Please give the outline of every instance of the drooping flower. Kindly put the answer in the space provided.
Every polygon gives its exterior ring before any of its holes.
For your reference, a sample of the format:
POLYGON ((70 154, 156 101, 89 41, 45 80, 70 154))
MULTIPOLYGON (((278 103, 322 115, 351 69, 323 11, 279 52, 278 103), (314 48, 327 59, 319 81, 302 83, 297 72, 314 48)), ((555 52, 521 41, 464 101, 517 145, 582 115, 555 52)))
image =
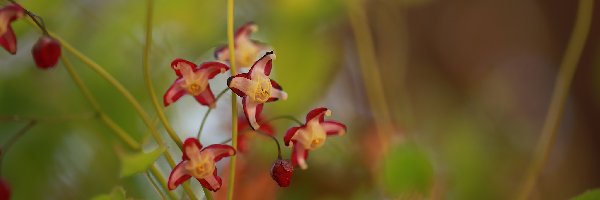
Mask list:
MULTIPOLYGON (((237 29, 234 36, 234 46, 236 66, 242 68, 246 68, 251 66, 260 52, 267 49, 267 46, 257 41, 250 39, 250 34, 254 32, 258 31, 258 26, 252 22, 248 22, 242 26, 237 29)), ((216 59, 222 61, 230 62, 230 56, 228 46, 224 45, 216 49, 214 54, 216 59)))
MULTIPOLYGON (((249 126, 248 121, 244 115, 240 115, 239 117, 238 115, 238 132, 237 151, 241 153, 242 153, 246 152, 249 148, 249 140, 254 136, 254 132, 256 132, 249 126)), ((275 132, 275 130, 273 126, 269 123, 265 123, 265 121, 261 114, 260 116, 257 117, 257 122, 261 125, 258 131, 260 131, 264 133, 269 135, 274 136, 275 132)))
POLYGON ((168 180, 168 186, 169 190, 173 190, 178 186, 192 177, 196 178, 200 182, 202 186, 212 191, 216 191, 220 189, 222 184, 222 179, 217 174, 216 162, 217 162, 223 158, 235 155, 235 149, 229 145, 217 144, 210 145, 203 149, 202 146, 198 140, 194 138, 187 138, 183 145, 183 153, 182 160, 172 171, 168 180))
POLYGON ((293 166, 299 166, 303 169, 307 168, 306 160, 308 155, 308 151, 320 148, 325 143, 327 136, 340 135, 346 134, 346 126, 339 122, 328 120, 324 120, 324 116, 330 116, 331 112, 329 109, 320 107, 312 110, 307 114, 305 125, 290 128, 284 137, 285 146, 289 146, 291 141, 293 148, 291 158, 293 166))
POLYGON ((272 60, 275 59, 275 55, 272 51, 266 53, 264 56, 254 63, 248 73, 243 73, 233 76, 228 79, 228 87, 239 96, 242 97, 242 101, 244 113, 248 121, 253 129, 256 130, 260 128, 260 126, 257 121, 257 117, 262 113, 263 103, 275 101, 279 99, 287 100, 287 93, 284 92, 279 84, 269 78, 272 66, 272 60))
POLYGON ((52 67, 56 65, 58 61, 61 54, 61 47, 59 42, 55 39, 47 35, 44 35, 39 39, 35 45, 32 50, 32 54, 35 62, 38 67, 42 69, 47 69, 52 67))
POLYGON ((202 63, 200 67, 198 67, 192 62, 179 58, 172 61, 171 66, 178 77, 164 95, 164 106, 167 106, 181 98, 185 93, 192 95, 200 104, 210 106, 208 107, 215 108, 215 98, 208 82, 208 80, 213 78, 220 73, 223 73, 229 69, 228 65, 218 62, 208 62, 202 63))
POLYGON ((17 43, 15 34, 11 26, 12 22, 24 16, 25 10, 20 6, 16 4, 10 4, 0 8, 0 45, 11 54, 16 54, 17 48, 17 43))
POLYGON ((274 163, 271 170, 271 177, 277 182, 280 187, 288 187, 290 184, 293 171, 294 167, 293 166, 290 162, 289 160, 277 159, 274 163))

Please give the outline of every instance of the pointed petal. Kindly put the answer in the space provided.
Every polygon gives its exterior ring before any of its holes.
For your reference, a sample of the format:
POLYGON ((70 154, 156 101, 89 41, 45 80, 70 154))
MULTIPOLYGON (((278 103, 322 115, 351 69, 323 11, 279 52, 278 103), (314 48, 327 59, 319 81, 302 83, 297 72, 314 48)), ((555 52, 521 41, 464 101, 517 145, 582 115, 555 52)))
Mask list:
POLYGON ((280 100, 278 99, 286 100, 288 96, 286 92, 284 92, 282 88, 278 83, 273 80, 271 80, 271 84, 273 88, 272 88, 271 92, 271 96, 268 101, 268 102, 275 101, 280 100))
POLYGON ((0 35, 4 35, 8 30, 9 26, 10 28, 10 23, 24 16, 25 12, 25 11, 20 5, 14 4, 10 4, 0 8, 0 35))
POLYGON ((191 71, 195 71, 197 67, 194 63, 191 62, 184 59, 178 58, 174 60, 173 60, 171 64, 172 69, 175 71, 178 77, 182 77, 184 75, 182 74, 183 68, 191 68, 190 72, 191 71))
POLYGON ((288 130, 285 135, 284 138, 284 142, 286 146, 289 146, 289 144, 292 138, 297 132, 299 129, 303 127, 304 126, 300 126, 298 127, 293 127, 289 129, 288 130))
POLYGON ((307 114, 306 118, 306 122, 308 122, 311 120, 315 119, 315 118, 319 120, 319 122, 323 122, 324 120, 324 116, 327 115, 327 116, 331 115, 331 111, 329 109, 322 107, 318 108, 316 108, 312 110, 307 114))
POLYGON ((323 121, 325 122, 321 122, 320 124, 325 131, 328 136, 337 135, 344 135, 346 132, 346 126, 343 124, 339 122, 333 121, 323 121))
POLYGON ((258 31, 258 26, 253 22, 247 22, 247 23, 243 25, 237 29, 235 35, 235 39, 236 41, 242 39, 249 39, 250 34, 254 32, 258 31))
POLYGON ((0 45, 7 51, 11 54, 16 54, 17 50, 17 42, 16 37, 12 28, 12 27, 9 26, 6 31, 5 34, 0 37, 0 45))
POLYGON ((198 95, 193 97, 200 103, 200 104, 208 106, 211 108, 213 108, 216 106, 215 101, 216 101, 213 93, 210 87, 210 85, 207 85, 206 89, 198 95))
POLYGON ((223 45, 218 48, 215 49, 214 55, 215 59, 222 61, 229 61, 229 50, 227 45, 223 45))
POLYGON ((222 159, 222 158, 231 156, 235 155, 236 152, 234 148, 228 145, 220 144, 214 144, 207 146, 204 150, 203 148, 202 152, 206 151, 207 152, 214 156, 214 161, 216 162, 222 159))
POLYGON ((197 157, 201 151, 202 147, 202 144, 195 138, 188 138, 184 141, 183 148, 183 152, 182 159, 185 160, 189 160, 191 156, 192 157, 197 157))
POLYGON ((229 68, 230 67, 225 64, 220 62, 205 62, 200 65, 199 70, 202 70, 203 72, 208 74, 208 79, 210 79, 214 78, 218 74, 226 72, 229 68))
POLYGON ((257 61, 253 65, 248 73, 250 74, 250 77, 254 77, 258 74, 263 74, 267 76, 269 76, 271 71, 272 65, 272 60, 274 60, 276 56, 275 55, 272 50, 268 52, 262 57, 257 61))
POLYGON ((259 116, 262 111, 263 105, 262 103, 256 103, 251 100, 250 100, 246 97, 245 96, 242 100, 243 107, 244 113, 249 123, 254 130, 256 130, 260 128, 260 126, 257 121, 257 116, 259 116))
POLYGON ((181 162, 171 171, 168 181, 168 189, 171 190, 175 189, 176 187, 186 181, 192 176, 188 174, 187 171, 184 166, 185 166, 188 161, 185 160, 181 162))
POLYGON ((181 87, 181 84, 183 80, 182 78, 179 78, 174 81, 174 82, 163 96, 163 102, 165 107, 166 107, 172 103, 176 102, 179 99, 185 94, 187 93, 185 89, 181 87))
POLYGON ((217 169, 215 168, 213 175, 209 175, 206 177, 202 179, 197 179, 203 187, 208 189, 209 190, 214 192, 218 191, 221 187, 222 183, 222 179, 217 175, 217 169))
POLYGON ((295 143, 293 149, 293 151, 291 157, 292 162, 293 166, 300 166, 301 169, 307 169, 308 165, 307 167, 306 160, 308 155, 308 151, 303 147, 303 145, 295 143))
POLYGON ((248 74, 247 73, 243 73, 228 78, 227 84, 230 89, 239 96, 241 97, 245 97, 249 92, 250 94, 250 87, 252 83, 248 74))

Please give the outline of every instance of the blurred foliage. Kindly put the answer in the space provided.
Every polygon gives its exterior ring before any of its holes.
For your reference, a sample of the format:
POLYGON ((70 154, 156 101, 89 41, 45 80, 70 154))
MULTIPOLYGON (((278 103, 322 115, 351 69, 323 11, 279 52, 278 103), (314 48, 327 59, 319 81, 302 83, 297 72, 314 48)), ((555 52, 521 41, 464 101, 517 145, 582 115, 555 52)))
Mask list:
POLYGON ((166 148, 164 147, 159 147, 147 153, 141 152, 143 153, 129 154, 122 152, 117 152, 121 163, 121 170, 120 177, 127 177, 138 173, 147 171, 160 156, 165 152, 166 148))
POLYGON ((575 197, 571 198, 571 200, 596 200, 600 199, 600 189, 593 189, 595 190, 590 190, 583 193, 575 197))

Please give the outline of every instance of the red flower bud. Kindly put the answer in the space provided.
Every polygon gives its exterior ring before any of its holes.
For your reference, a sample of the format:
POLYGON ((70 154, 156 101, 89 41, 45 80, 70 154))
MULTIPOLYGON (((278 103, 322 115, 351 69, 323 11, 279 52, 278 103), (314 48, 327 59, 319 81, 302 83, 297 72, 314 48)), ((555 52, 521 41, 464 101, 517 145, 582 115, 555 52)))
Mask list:
POLYGON ((35 45, 32 50, 32 54, 36 64, 40 69, 47 69, 52 67, 56 65, 61 54, 61 50, 60 43, 55 39, 47 35, 44 35, 39 39, 35 45))
POLYGON ((3 180, 5 179, 0 178, 0 200, 9 200, 10 198, 10 188, 9 184, 5 181, 3 180))
POLYGON ((271 175, 273 179, 277 182, 280 187, 288 187, 290 184, 293 170, 294 170, 293 166, 289 160, 277 159, 273 165, 271 171, 271 175))

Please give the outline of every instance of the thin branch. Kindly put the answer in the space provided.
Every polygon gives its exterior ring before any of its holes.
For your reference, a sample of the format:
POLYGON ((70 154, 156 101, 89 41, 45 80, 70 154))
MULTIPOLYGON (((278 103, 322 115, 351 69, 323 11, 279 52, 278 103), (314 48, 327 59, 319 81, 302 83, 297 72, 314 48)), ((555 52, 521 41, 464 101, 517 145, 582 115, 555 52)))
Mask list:
POLYGON ((36 124, 36 121, 34 120, 30 120, 28 124, 21 129, 7 141, 4 145, 0 150, 0 176, 1 174, 2 164, 6 154, 11 147, 29 130, 36 124))
MULTIPOLYGON (((198 129, 197 139, 200 140, 201 134, 203 130, 205 124, 207 120, 208 115, 210 114, 213 109, 211 108, 209 108, 203 117, 199 130, 198 129)), ((230 88, 226 88, 220 92, 217 96, 215 100, 215 102, 219 100, 229 89, 230 88)))

